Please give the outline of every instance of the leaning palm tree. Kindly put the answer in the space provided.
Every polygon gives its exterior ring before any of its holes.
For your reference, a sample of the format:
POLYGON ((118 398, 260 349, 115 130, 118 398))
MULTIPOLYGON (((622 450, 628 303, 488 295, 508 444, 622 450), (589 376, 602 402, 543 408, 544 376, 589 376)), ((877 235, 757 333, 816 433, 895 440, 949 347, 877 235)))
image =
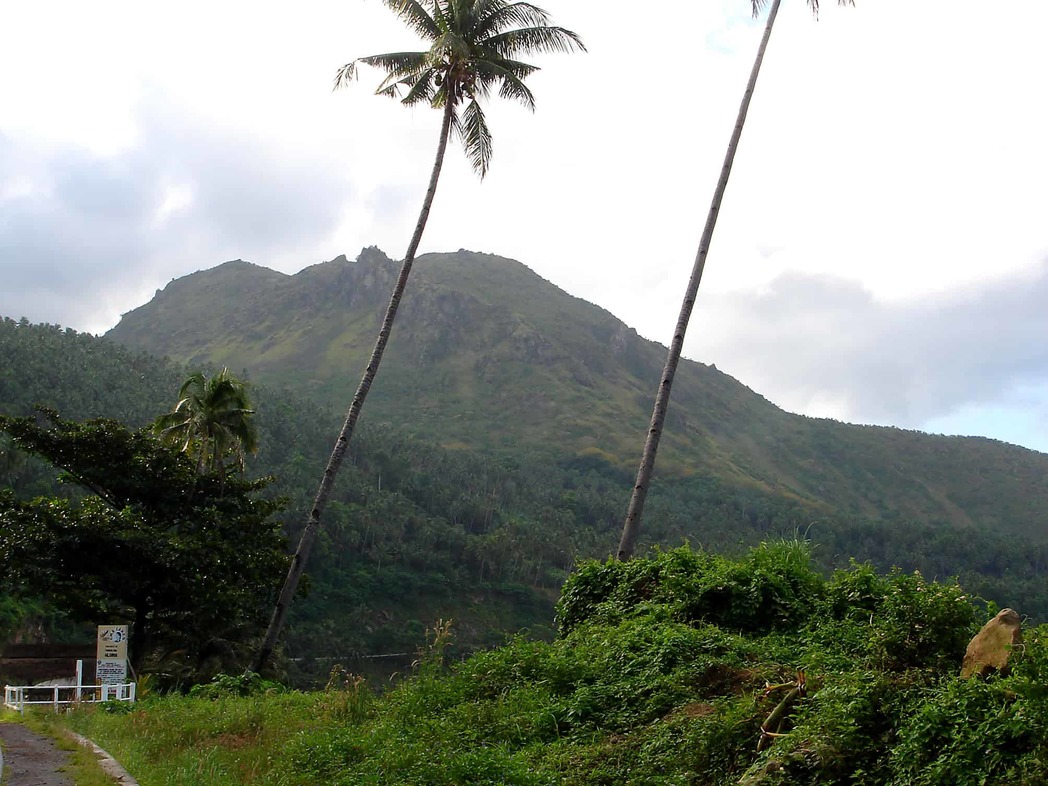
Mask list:
POLYGON ((160 416, 154 424, 154 431, 163 441, 176 446, 183 452, 197 458, 197 473, 206 470, 224 472, 228 460, 241 472, 244 468, 246 454, 257 451, 257 434, 252 417, 254 413, 245 386, 225 369, 210 378, 202 372, 193 373, 184 382, 179 392, 179 400, 172 411, 160 416))
POLYGON ((467 158, 482 179, 487 172, 492 154, 492 138, 479 102, 496 93, 534 110, 534 96, 523 81, 539 68, 518 60, 518 56, 546 52, 566 52, 585 49, 579 37, 569 30, 550 25, 547 12, 529 3, 500 0, 383 0, 405 24, 431 45, 424 51, 390 53, 358 58, 339 69, 334 80, 336 89, 354 82, 360 63, 387 72, 375 93, 389 97, 399 97, 404 105, 427 104, 443 112, 436 155, 422 207, 372 353, 330 457, 262 645, 249 668, 258 672, 271 654, 319 530, 320 520, 361 410, 381 362, 431 208, 450 135, 454 131, 463 144, 467 158))
MULTIPOLYGON (((756 82, 779 8, 780 0, 772 0, 763 35, 738 113, 736 122, 718 180, 671 342, 657 392, 652 415, 636 479, 625 520, 617 554, 618 560, 627 560, 632 557, 639 531, 642 513, 654 468, 656 456, 668 408, 671 389, 683 347, 685 335, 696 298, 711 240, 756 82)), ((768 0, 751 0, 752 13, 757 16, 768 0)), ((819 0, 806 0, 816 16, 819 8, 819 0)), ((854 0, 837 0, 842 5, 854 4, 854 0)))

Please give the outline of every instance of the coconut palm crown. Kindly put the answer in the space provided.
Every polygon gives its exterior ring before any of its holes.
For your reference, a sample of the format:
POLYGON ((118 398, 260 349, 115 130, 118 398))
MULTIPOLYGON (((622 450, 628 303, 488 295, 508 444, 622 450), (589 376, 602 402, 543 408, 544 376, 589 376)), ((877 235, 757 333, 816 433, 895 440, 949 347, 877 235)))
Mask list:
POLYGON ((517 101, 533 111, 536 100, 524 80, 539 68, 516 59, 519 55, 548 52, 586 51, 577 33, 550 24, 547 12, 529 3, 500 0, 384 0, 385 4, 430 45, 427 51, 389 53, 358 58, 340 68, 335 78, 335 87, 342 87, 354 80, 360 63, 386 70, 387 75, 375 92, 396 99, 407 105, 425 103, 451 111, 451 125, 463 144, 468 160, 482 179, 487 172, 492 153, 492 140, 480 102, 496 91, 500 97, 517 101))
POLYGON ((176 446, 184 453, 196 457, 198 473, 206 469, 224 471, 226 460, 231 459, 238 470, 243 471, 246 454, 257 451, 257 434, 252 418, 254 412, 244 385, 225 369, 209 378, 202 372, 193 373, 184 382, 179 392, 179 399, 174 409, 158 418, 153 429, 163 441, 176 446))

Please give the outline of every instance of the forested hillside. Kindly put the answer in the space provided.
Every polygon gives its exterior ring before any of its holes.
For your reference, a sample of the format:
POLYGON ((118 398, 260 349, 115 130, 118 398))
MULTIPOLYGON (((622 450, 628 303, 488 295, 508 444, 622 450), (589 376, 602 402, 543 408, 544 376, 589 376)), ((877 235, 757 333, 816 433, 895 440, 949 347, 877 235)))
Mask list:
MULTIPOLYGON (((491 255, 463 251, 420 257, 363 420, 392 423, 428 441, 512 457, 545 455, 551 460, 589 460, 634 473, 666 349, 644 339, 610 313, 567 294, 517 262, 491 255)), ((891 521, 910 519, 1040 538, 1048 522, 1048 456, 990 440, 936 437, 893 428, 863 427, 787 414, 731 377, 698 362, 683 361, 677 376, 658 470, 668 476, 698 476, 758 495, 771 494, 828 514, 891 521)), ((341 412, 346 407, 370 352, 397 266, 374 247, 350 262, 344 256, 289 276, 239 261, 175 280, 147 304, 125 315, 108 336, 119 343, 186 362, 245 369, 260 382, 293 388, 341 412)))
MULTIPOLYGON (((351 448, 351 465, 339 483, 310 572, 311 593, 294 607, 287 651, 294 657, 414 652, 426 626, 439 618, 455 618, 458 644, 465 649, 501 640, 505 633, 527 628, 540 636, 552 630, 553 602, 576 556, 604 557, 614 550, 632 478, 629 470, 593 451, 557 453, 528 446, 485 453, 433 444, 371 416, 351 448)), ((983 524, 865 516, 819 502, 699 471, 662 478, 652 492, 645 527, 645 540, 675 546, 686 540, 719 552, 736 552, 765 538, 798 534, 812 539, 816 560, 823 565, 846 565, 849 558, 870 559, 882 570, 919 568, 930 578, 959 574, 968 589, 1042 619, 1048 618, 1048 593, 1044 581, 1048 552, 1044 538, 1007 533, 983 524)), ((105 340, 48 325, 31 325, 6 319, 0 325, 0 413, 25 415, 34 403, 57 408, 66 418, 115 417, 140 426, 171 407, 186 370, 105 340)), ((260 452, 249 464, 249 475, 276 475, 272 493, 289 497, 285 530, 295 538, 340 418, 296 393, 257 383, 251 387, 258 412, 260 452)), ((24 496, 50 492, 54 484, 49 470, 15 453, 5 443, 0 460, 2 482, 24 496)), ((961 456, 1013 456, 1042 462, 1045 457, 979 440, 950 440, 961 456)), ((855 434, 893 434, 900 439, 900 462, 923 460, 921 435, 855 428, 855 434)), ((1006 501, 1043 517, 1035 492, 1022 497, 1023 482, 1012 478, 1020 498, 1006 501)), ((988 506, 1008 506, 987 483, 988 506)), ((998 460, 986 472, 1009 472, 1007 464, 998 460)), ((944 462, 933 469, 944 476, 951 470, 944 462)))

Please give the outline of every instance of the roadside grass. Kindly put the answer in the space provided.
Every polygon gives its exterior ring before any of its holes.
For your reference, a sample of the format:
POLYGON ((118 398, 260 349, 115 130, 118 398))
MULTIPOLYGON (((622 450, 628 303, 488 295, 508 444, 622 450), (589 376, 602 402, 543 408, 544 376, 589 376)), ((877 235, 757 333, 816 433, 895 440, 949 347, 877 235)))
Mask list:
POLYGON ((289 739, 325 718, 324 694, 285 692, 242 697, 232 695, 213 698, 173 695, 149 697, 141 702, 130 712, 106 712, 104 708, 82 708, 68 715, 69 726, 109 751, 143 786, 273 786, 295 783, 285 779, 279 768, 279 758, 289 739))

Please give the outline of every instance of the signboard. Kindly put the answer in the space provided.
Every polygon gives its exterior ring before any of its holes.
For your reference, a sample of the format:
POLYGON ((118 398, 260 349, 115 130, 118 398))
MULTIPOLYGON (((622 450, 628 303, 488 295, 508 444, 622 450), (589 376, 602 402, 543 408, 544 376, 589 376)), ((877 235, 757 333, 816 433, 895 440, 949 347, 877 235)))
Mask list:
POLYGON ((121 684, 127 682, 127 657, 128 625, 104 625, 98 627, 97 644, 96 679, 99 684, 121 684))

